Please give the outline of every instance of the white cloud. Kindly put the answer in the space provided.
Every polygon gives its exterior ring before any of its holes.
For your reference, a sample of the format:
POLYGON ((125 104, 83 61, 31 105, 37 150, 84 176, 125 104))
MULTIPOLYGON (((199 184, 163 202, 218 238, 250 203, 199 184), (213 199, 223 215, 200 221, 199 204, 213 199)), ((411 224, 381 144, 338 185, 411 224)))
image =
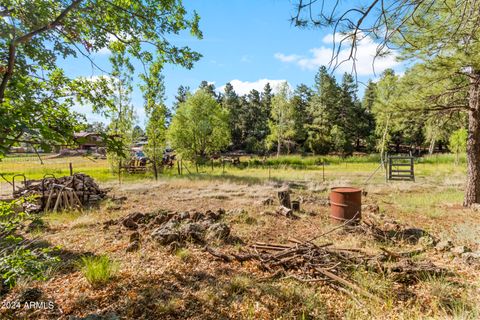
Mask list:
POLYGON ((99 50, 95 52, 95 54, 102 55, 109 55, 111 54, 111 50, 109 48, 105 47, 104 47, 99 50))
POLYGON ((248 55, 243 55, 240 60, 241 62, 246 63, 250 63, 252 61, 250 56, 248 55))
MULTIPOLYGON (((355 56, 355 64, 357 75, 371 75, 380 73, 386 69, 395 67, 400 64, 396 59, 396 55, 394 52, 384 57, 379 57, 375 58, 377 52, 378 46, 370 37, 365 37, 358 42, 357 50, 355 56)), ((310 70, 314 70, 323 65, 329 66, 332 58, 332 47, 321 46, 321 47, 309 50, 310 54, 307 56, 302 56, 294 54, 290 55, 286 55, 281 53, 276 53, 273 57, 285 63, 295 63, 303 69, 310 70)), ((337 63, 337 72, 341 73, 353 71, 353 61, 348 59, 351 48, 346 40, 338 53, 338 58, 333 64, 337 63)), ((322 40, 323 43, 327 43, 331 45, 333 42, 333 34, 328 34, 322 40)), ((337 36, 335 39, 337 43, 341 36, 337 36)))
MULTIPOLYGON (((334 38, 333 35, 334 34, 328 34, 322 38, 322 42, 326 44, 333 44, 334 40, 333 42, 334 38)), ((336 39, 338 38, 334 39, 337 40, 336 43, 338 40, 336 39)))
POLYGON ((277 59, 283 62, 292 62, 296 61, 301 58, 301 56, 293 54, 291 55, 287 55, 280 53, 275 53, 274 56, 277 59))
MULTIPOLYGON (((250 93, 250 91, 254 89, 260 92, 262 92, 266 84, 269 83, 272 88, 273 92, 277 92, 280 84, 287 80, 282 80, 260 79, 253 82, 243 81, 236 79, 230 81, 230 83, 233 87, 235 91, 238 95, 242 95, 250 93)), ((217 89, 221 92, 224 92, 225 84, 217 89)))

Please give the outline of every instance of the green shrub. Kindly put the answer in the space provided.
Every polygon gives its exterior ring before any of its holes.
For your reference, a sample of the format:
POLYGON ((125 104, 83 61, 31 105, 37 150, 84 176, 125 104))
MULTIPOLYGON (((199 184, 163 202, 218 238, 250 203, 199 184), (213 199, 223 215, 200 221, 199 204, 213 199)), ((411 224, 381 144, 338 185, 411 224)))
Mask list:
POLYGON ((60 259, 49 254, 56 248, 43 248, 31 249, 31 241, 22 237, 18 236, 16 232, 29 217, 26 213, 17 210, 24 200, 20 199, 10 202, 0 201, 0 248, 2 248, 0 256, 0 276, 4 285, 10 288, 14 286, 18 279, 22 278, 38 280, 45 280, 47 270, 51 265, 60 259))
POLYGON ((107 283, 111 279, 113 278, 116 273, 118 269, 117 263, 113 261, 107 256, 103 255, 99 256, 94 256, 82 257, 79 264, 81 271, 87 280, 91 285, 96 286, 107 283))

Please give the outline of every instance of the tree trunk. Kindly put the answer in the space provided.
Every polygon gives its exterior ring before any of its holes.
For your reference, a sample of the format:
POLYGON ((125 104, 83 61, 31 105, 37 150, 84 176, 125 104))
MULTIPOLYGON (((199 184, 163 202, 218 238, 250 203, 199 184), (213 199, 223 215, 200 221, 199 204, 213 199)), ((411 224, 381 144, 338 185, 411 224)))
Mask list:
POLYGON ((474 70, 471 74, 470 82, 469 97, 468 128, 467 153, 467 178, 465 190, 464 206, 470 206, 471 204, 480 202, 480 71, 474 70))
POLYGON ((278 139, 277 144, 277 157, 279 157, 281 152, 281 141, 282 140, 278 139))
POLYGON ((435 147, 435 137, 432 137, 430 143, 428 151, 429 155, 432 155, 434 151, 435 147))

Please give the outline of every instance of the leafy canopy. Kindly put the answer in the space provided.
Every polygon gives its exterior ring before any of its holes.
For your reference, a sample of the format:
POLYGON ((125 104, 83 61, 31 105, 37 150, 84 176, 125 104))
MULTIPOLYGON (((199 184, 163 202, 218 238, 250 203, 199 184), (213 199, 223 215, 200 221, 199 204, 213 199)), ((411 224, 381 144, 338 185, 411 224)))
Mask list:
POLYGON ((168 132, 169 141, 174 149, 185 158, 189 159, 200 160, 217 152, 227 147, 231 140, 230 133, 230 129, 228 125, 228 111, 219 104, 210 93, 205 90, 200 89, 193 95, 188 95, 187 100, 179 105, 168 132))
POLYGON ((58 65, 59 59, 83 57, 90 62, 84 67, 108 76, 109 72, 99 67, 90 56, 106 48, 113 52, 121 52, 139 61, 144 68, 141 79, 147 83, 152 71, 159 70, 164 63, 171 63, 190 68, 201 56, 187 47, 179 47, 169 42, 166 36, 187 31, 195 37, 202 38, 199 28, 199 16, 194 12, 190 17, 180 0, 146 0, 142 1, 124 0, 2 0, 0 7, 0 104, 0 157, 14 144, 20 142, 35 144, 52 144, 66 141, 83 119, 69 109, 75 104, 90 104, 98 112, 113 106, 108 77, 99 77, 95 82, 85 78, 70 79, 58 65))

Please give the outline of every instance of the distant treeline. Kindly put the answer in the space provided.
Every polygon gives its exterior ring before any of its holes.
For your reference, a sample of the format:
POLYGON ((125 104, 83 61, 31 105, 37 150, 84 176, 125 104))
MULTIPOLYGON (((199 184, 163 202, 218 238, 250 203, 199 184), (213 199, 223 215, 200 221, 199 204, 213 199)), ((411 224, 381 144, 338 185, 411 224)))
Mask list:
MULTIPOLYGON (((417 153, 438 150, 446 150, 451 134, 463 126, 464 121, 461 116, 450 118, 449 124, 439 123, 438 118, 426 116, 424 112, 403 112, 402 104, 409 104, 408 99, 400 99, 401 95, 410 97, 414 94, 408 86, 401 85, 401 78, 391 70, 386 70, 378 82, 368 81, 362 99, 358 97, 358 84, 351 74, 345 73, 339 83, 323 65, 316 74, 313 88, 302 83, 292 90, 285 84, 275 90, 267 83, 262 92, 254 90, 244 95, 238 95, 231 84, 227 83, 222 93, 217 92, 213 84, 203 81, 199 88, 211 95, 222 108, 228 112, 228 126, 230 133, 230 143, 226 151, 244 150, 248 153, 261 154, 276 152, 280 154, 297 153, 307 153, 318 154, 337 153, 343 156, 350 155, 355 151, 366 152, 390 151, 398 153, 412 151, 417 153)), ((190 88, 181 86, 177 92, 173 113, 190 97, 190 88)))

